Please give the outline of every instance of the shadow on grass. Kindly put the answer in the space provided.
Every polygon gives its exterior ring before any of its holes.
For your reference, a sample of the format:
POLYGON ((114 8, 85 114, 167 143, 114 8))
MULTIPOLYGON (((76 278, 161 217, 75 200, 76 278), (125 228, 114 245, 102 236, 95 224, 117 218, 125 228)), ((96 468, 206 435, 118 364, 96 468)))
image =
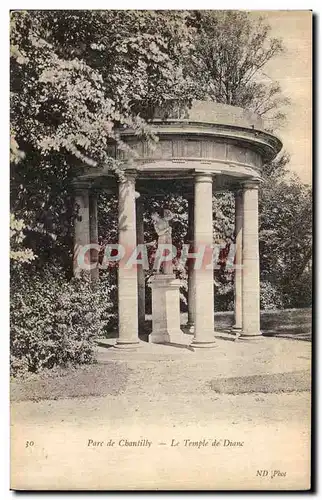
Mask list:
POLYGON ((194 349, 189 345, 185 344, 181 344, 168 342, 165 342, 161 344, 164 345, 170 346, 176 348, 192 351, 193 353, 194 349))
POLYGON ((103 397, 109 395, 117 395, 124 391, 126 387, 129 375, 133 371, 124 364, 109 362, 103 364, 99 363, 71 368, 59 368, 37 374, 31 374, 26 380, 16 379, 12 380, 10 386, 10 397, 11 401, 24 401, 28 400, 32 401, 49 400, 85 397, 103 397))
POLYGON ((210 386, 213 391, 223 394, 231 394, 235 395, 247 393, 274 393, 303 392, 307 392, 311 390, 311 374, 309 370, 302 370, 304 371, 299 371, 284 373, 257 375, 245 376, 241 377, 221 378, 215 379, 210 381, 210 386))
POLYGON ((231 342, 235 342, 237 341, 239 337, 231 335, 232 336, 224 335, 225 334, 219 335, 221 334, 215 334, 215 338, 218 339, 231 342))
POLYGON ((264 330, 263 335, 263 336, 268 337, 272 337, 286 339, 290 340, 303 341, 309 342, 313 339, 312 338, 311 332, 301 333, 293 333, 295 334, 275 331, 271 331, 265 332, 264 330))
POLYGON ((114 344, 109 344, 105 342, 99 341, 95 341, 95 342, 98 347, 102 347, 107 349, 109 348, 113 348, 114 346, 114 344))

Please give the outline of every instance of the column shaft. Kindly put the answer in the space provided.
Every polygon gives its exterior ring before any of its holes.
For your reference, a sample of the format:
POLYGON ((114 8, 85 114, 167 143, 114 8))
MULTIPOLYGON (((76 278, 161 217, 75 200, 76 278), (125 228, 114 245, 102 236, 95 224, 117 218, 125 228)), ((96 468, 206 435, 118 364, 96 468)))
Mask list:
MULTIPOLYGON (((195 317, 195 295, 194 272, 194 259, 188 259, 187 266, 188 278, 187 282, 188 286, 188 320, 187 325, 191 333, 194 331, 195 317)), ((188 242, 190 246, 189 253, 193 253, 194 231, 194 200, 193 196, 188 198, 188 242)))
POLYGON ((258 214, 258 184, 254 183, 245 183, 243 191, 243 268, 242 291, 242 336, 256 336, 260 335, 260 283, 259 260, 258 214))
POLYGON ((126 174, 126 179, 119 183, 119 202, 118 206, 119 240, 120 247, 124 249, 124 257, 119 261, 118 272, 118 300, 119 322, 119 336, 116 346, 126 348, 134 348, 138 343, 138 323, 137 270, 135 265, 126 266, 127 262, 136 247, 136 212, 135 189, 135 178, 133 174, 126 174))
MULTIPOLYGON (((138 316, 139 332, 140 334, 144 333, 145 327, 145 272, 142 264, 138 266, 137 270, 138 282, 138 316)), ((144 206, 143 201, 141 196, 137 199, 136 212, 137 238, 137 244, 144 244, 144 206)))
MULTIPOLYGON (((97 206, 97 195, 95 192, 91 192, 89 198, 89 217, 90 239, 90 243, 98 244, 98 229, 97 206)), ((91 264, 96 265, 91 271, 91 280, 94 285, 98 283, 99 279, 98 256, 98 251, 92 248, 90 254, 91 264)))
POLYGON ((243 198, 242 191, 237 191, 235 194, 235 243, 236 247, 235 254, 235 270, 234 293, 234 318, 235 320, 234 329, 241 330, 242 326, 242 268, 243 234, 243 198))
POLYGON ((86 253, 85 257, 81 257, 82 248, 90 243, 89 224, 89 193, 87 187, 76 188, 74 201, 78 212, 78 214, 75 220, 74 233, 74 244, 73 267, 73 273, 75 277, 79 278, 84 270, 82 267, 82 262, 89 265, 90 261, 89 252, 86 253))
POLYGON ((214 288, 213 265, 212 251, 213 239, 212 195, 212 178, 211 174, 205 173, 196 174, 195 181, 194 231, 194 252, 200 251, 203 246, 206 249, 201 267, 195 264, 194 276, 195 282, 195 331, 192 346, 197 347, 213 347, 216 345, 214 339, 214 288))

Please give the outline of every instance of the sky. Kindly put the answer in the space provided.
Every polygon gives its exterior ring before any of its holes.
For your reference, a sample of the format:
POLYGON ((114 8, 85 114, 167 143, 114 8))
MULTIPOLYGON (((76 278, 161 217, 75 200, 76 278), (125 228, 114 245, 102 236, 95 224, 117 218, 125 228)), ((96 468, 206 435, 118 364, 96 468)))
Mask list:
POLYGON ((291 157, 289 169, 299 175, 301 181, 311 185, 312 169, 312 147, 311 143, 312 137, 312 57, 311 53, 312 47, 312 34, 311 27, 312 17, 310 11, 287 11, 270 11, 256 12, 255 16, 264 15, 271 27, 271 36, 281 38, 285 48, 284 53, 278 56, 269 62, 264 71, 269 77, 280 82, 284 95, 290 98, 291 103, 286 109, 286 123, 277 133, 291 157))

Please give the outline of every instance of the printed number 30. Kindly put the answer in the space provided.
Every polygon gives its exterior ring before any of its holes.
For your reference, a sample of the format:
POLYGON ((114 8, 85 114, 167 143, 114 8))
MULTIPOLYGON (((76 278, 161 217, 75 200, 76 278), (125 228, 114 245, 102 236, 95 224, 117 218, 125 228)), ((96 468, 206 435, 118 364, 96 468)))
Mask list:
POLYGON ((34 441, 26 441, 26 448, 34 446, 34 441))

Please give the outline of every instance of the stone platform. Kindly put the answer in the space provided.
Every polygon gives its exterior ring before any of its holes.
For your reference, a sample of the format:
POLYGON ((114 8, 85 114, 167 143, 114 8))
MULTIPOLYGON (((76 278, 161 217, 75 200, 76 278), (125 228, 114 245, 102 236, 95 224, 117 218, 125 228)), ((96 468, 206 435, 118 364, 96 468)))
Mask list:
POLYGON ((156 344, 141 341, 137 351, 127 352, 120 351, 114 348, 116 339, 97 339, 98 351, 98 363, 105 363, 118 361, 130 364, 135 367, 136 363, 146 362, 151 363, 167 363, 170 368, 178 372, 188 370, 191 377, 191 370, 198 376, 204 377, 205 372, 211 372, 211 377, 227 377, 257 375, 275 373, 284 373, 311 369, 311 343, 281 338, 263 337, 257 341, 239 340, 235 342, 235 336, 223 333, 215 335, 216 349, 194 351, 190 346, 192 335, 184 334, 185 343, 180 346, 156 344))

